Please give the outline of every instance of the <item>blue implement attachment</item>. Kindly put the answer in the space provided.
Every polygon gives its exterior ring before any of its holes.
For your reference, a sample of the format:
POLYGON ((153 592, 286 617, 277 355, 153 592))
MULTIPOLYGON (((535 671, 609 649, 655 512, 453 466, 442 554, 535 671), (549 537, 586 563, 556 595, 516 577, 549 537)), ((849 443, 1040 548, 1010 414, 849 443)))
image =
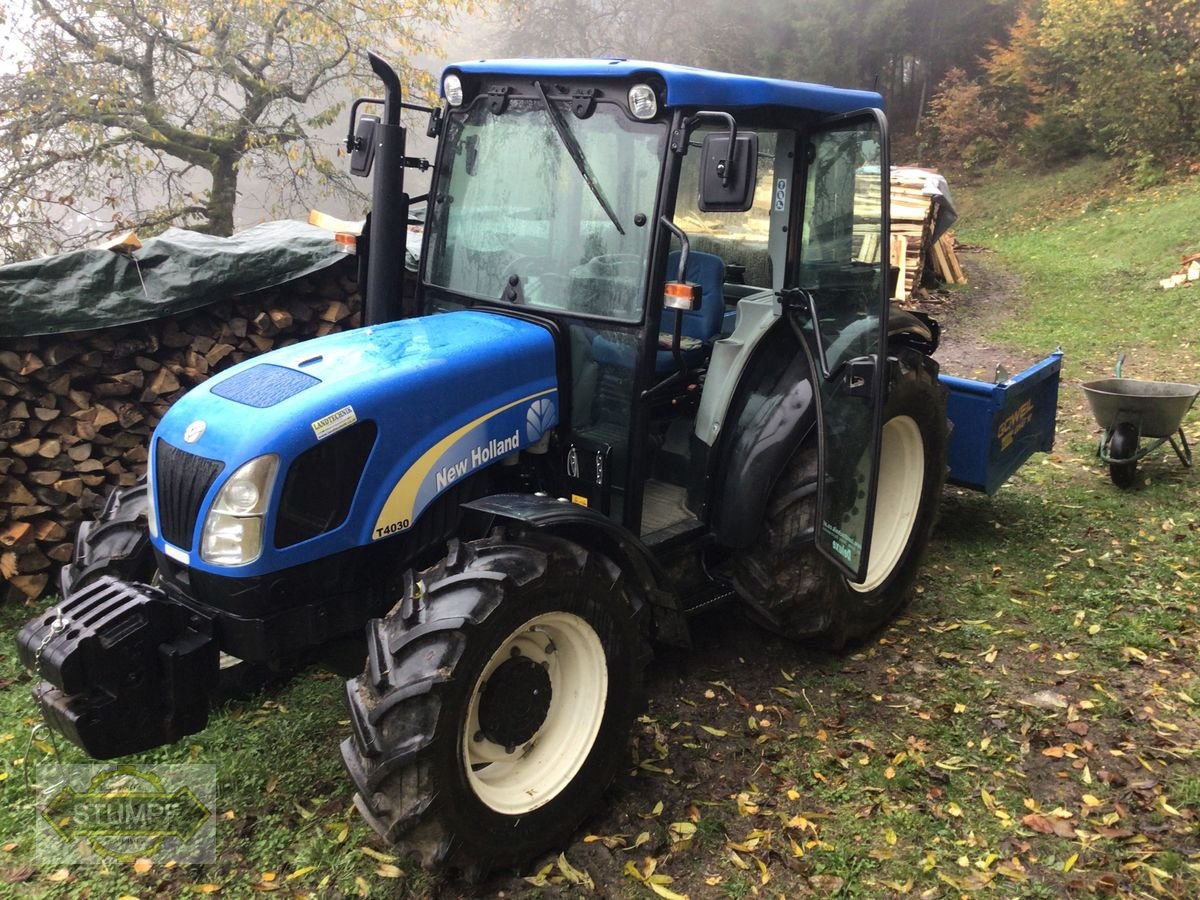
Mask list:
POLYGON ((948 388, 947 415, 953 425, 948 455, 950 483, 992 494, 1036 451, 1048 452, 1053 448, 1062 357, 1061 351, 1057 351, 1025 371, 999 384, 990 384, 942 374, 938 379, 948 388))

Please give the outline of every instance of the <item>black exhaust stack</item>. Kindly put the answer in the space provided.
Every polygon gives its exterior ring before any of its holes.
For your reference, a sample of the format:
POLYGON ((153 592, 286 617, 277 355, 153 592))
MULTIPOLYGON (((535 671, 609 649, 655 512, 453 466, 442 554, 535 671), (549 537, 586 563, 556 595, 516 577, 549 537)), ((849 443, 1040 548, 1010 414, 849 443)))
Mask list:
POLYGON ((385 86, 384 116, 374 129, 375 153, 366 290, 364 304, 364 325, 371 325, 394 320, 401 316, 404 265, 409 206, 409 197, 404 192, 404 166, 406 150, 406 130, 400 123, 402 92, 400 81, 395 71, 384 59, 368 51, 370 67, 385 86))

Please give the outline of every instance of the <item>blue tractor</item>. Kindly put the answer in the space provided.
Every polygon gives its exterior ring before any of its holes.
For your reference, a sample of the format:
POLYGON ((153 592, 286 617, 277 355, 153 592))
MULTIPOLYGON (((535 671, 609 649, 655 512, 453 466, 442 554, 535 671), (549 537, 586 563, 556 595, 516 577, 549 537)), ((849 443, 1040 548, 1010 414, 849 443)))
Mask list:
POLYGON ((18 639, 45 719, 96 758, 112 758, 167 743, 204 728, 211 705, 236 673, 285 672, 337 638, 366 633, 365 669, 345 685, 353 730, 341 748, 361 812, 379 833, 436 864, 475 870, 517 864, 571 836, 623 763, 652 645, 687 646, 689 615, 734 600, 770 630, 838 645, 871 633, 903 603, 930 534, 946 471, 948 425, 936 361, 937 323, 890 305, 887 127, 879 94, 619 59, 482 61, 448 66, 428 131, 436 140, 419 267, 406 290, 403 247, 411 216, 403 172, 431 164, 406 155, 399 80, 383 60, 371 58, 387 92, 379 116, 351 115, 351 168, 375 174, 372 212, 360 243, 367 325, 248 359, 194 389, 170 409, 151 439, 148 484, 112 496, 100 520, 81 530, 60 606, 30 621, 18 639))

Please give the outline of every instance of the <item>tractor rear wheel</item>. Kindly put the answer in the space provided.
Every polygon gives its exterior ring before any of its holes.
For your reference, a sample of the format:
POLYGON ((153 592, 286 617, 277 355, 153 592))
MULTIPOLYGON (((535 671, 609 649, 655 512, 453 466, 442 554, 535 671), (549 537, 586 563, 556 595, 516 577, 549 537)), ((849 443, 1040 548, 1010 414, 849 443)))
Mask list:
POLYGON ((798 449, 771 493, 761 540, 734 559, 732 579, 753 617, 777 633, 794 638, 819 637, 832 648, 867 636, 889 620, 907 598, 933 527, 945 477, 948 439, 944 392, 934 373, 915 360, 891 386, 884 412, 876 511, 871 540, 871 557, 864 582, 852 583, 816 550, 814 539, 817 516, 818 455, 815 439, 798 449))
POLYGON ((542 533, 498 529, 485 539, 453 545, 446 559, 422 575, 388 616, 368 623, 368 659, 364 674, 346 683, 354 735, 342 743, 342 757, 358 791, 354 801, 367 820, 387 841, 404 843, 428 866, 449 866, 476 877, 493 868, 520 865, 547 848, 565 843, 582 819, 595 808, 626 755, 631 724, 641 699, 642 666, 636 601, 612 561, 571 541, 542 533))

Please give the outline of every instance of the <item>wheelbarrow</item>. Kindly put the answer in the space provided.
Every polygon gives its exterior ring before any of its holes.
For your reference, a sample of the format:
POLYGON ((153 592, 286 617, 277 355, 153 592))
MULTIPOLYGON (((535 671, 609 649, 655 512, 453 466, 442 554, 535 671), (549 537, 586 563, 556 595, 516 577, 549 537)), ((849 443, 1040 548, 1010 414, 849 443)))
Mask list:
POLYGON ((1200 393, 1200 385, 1139 380, 1121 377, 1124 354, 1116 365, 1116 377, 1089 382, 1082 385, 1094 417, 1103 430, 1097 451, 1098 458, 1108 465, 1112 482, 1123 489, 1136 483, 1136 463, 1165 443, 1169 443, 1184 466, 1192 466, 1192 452, 1182 428, 1182 421, 1200 393), (1153 439, 1152 443, 1139 447, 1142 438, 1153 439))

